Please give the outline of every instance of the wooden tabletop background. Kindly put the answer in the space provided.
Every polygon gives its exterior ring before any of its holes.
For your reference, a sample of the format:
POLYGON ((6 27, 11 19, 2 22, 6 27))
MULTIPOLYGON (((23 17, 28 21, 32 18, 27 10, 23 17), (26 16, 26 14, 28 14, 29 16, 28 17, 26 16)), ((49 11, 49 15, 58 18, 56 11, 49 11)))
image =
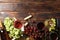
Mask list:
POLYGON ((60 0, 0 0, 0 18, 1 20, 8 16, 11 17, 15 17, 21 19, 19 20, 23 20, 23 18, 31 14, 33 15, 33 18, 30 20, 40 21, 44 21, 45 19, 53 17, 54 18, 60 18, 60 0))

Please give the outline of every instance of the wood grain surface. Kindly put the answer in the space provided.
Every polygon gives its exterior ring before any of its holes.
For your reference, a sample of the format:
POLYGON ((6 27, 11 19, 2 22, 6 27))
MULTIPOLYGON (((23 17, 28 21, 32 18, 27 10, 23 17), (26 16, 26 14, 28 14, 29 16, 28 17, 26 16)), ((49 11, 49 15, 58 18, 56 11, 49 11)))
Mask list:
POLYGON ((53 17, 54 18, 60 18, 60 0, 11 0, 13 1, 9 0, 0 0, 0 19, 3 19, 8 16, 11 17, 15 17, 20 19, 23 20, 23 18, 31 14, 33 15, 33 18, 30 20, 42 21, 46 20, 45 19, 53 17))

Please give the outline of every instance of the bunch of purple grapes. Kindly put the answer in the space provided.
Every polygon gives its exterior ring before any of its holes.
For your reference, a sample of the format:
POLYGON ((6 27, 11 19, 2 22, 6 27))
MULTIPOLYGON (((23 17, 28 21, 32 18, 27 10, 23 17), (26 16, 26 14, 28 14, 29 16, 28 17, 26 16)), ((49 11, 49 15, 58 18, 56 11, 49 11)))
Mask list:
POLYGON ((39 29, 37 27, 29 26, 27 27, 25 27, 24 35, 25 33, 25 35, 33 37, 35 39, 42 38, 42 37, 44 33, 41 33, 39 29))

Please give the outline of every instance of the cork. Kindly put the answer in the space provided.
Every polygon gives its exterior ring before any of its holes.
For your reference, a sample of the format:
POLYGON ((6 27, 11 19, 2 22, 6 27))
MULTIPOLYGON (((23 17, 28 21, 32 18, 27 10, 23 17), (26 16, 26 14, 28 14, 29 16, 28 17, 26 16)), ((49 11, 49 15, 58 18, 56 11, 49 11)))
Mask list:
POLYGON ((26 20, 27 20, 31 18, 33 16, 31 15, 28 16, 23 19, 26 20))

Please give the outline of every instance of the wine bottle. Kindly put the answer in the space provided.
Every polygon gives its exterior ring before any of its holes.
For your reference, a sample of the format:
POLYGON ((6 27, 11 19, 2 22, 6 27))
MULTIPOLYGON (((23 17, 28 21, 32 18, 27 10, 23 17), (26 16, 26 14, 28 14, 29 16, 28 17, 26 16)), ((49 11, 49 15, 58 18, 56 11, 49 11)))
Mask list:
POLYGON ((2 22, 0 20, 0 32, 1 40, 10 40, 8 35, 6 31, 2 22))

